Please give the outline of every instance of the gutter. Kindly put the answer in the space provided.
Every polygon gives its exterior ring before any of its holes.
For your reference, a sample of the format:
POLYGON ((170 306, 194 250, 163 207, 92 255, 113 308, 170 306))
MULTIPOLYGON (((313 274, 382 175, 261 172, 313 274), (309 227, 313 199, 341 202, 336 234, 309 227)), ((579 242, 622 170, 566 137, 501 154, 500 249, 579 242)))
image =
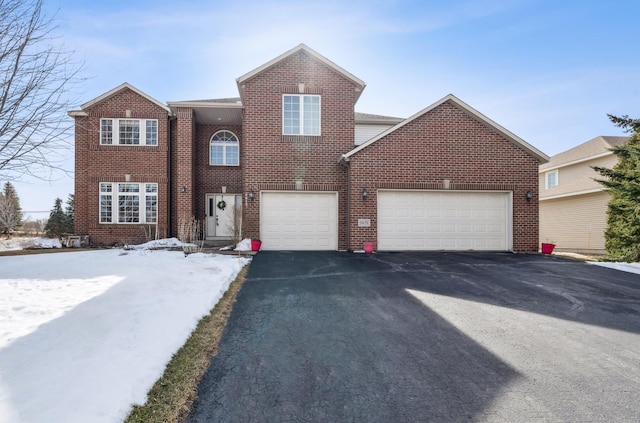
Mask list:
POLYGON ((343 153, 339 160, 339 164, 345 168, 347 173, 347 184, 346 207, 346 228, 347 242, 347 246, 346 250, 350 252, 350 223, 351 219, 350 206, 351 202, 350 199, 351 185, 350 168, 350 164, 348 158, 347 159, 343 153))

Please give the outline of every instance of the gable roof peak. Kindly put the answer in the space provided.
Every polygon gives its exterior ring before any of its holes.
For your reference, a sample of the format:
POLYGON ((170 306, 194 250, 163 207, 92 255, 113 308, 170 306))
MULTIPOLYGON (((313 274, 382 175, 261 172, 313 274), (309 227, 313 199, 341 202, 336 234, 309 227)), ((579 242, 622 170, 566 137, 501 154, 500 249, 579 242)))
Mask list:
POLYGON ((121 91, 125 89, 128 89, 143 97, 153 103, 170 113, 171 112, 168 106, 145 93, 135 87, 127 82, 125 82, 120 85, 108 91, 88 102, 81 105, 81 110, 91 107, 104 101, 121 91))
POLYGON ((510 141, 515 145, 520 147, 536 158, 541 163, 549 162, 549 157, 545 154, 505 128, 495 122, 467 104, 452 94, 449 94, 413 115, 362 144, 347 153, 342 155, 340 161, 348 161, 351 156, 379 140, 423 115, 447 102, 451 102, 456 107, 462 110, 472 118, 492 129, 510 141))
POLYGON ((315 51, 303 43, 300 44, 253 70, 237 78, 236 80, 240 94, 243 95, 242 85, 247 81, 266 70, 272 67, 278 63, 298 53, 298 52, 303 51, 310 56, 324 64, 355 84, 358 88, 358 92, 356 96, 356 101, 366 86, 365 82, 315 51))

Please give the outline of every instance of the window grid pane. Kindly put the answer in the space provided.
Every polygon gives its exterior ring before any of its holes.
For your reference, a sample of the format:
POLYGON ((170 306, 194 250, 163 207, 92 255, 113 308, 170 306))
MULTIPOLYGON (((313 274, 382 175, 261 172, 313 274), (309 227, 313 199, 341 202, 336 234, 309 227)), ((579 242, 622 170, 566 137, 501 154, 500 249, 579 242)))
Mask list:
POLYGON ((224 158, 223 153, 224 155, 223 147, 221 146, 215 145, 211 145, 210 152, 210 164, 213 165, 220 165, 224 164, 224 158))
POLYGON ((157 195, 146 195, 146 202, 145 217, 146 223, 157 223, 157 195))
POLYGON ((134 145, 140 145, 140 124, 139 120, 129 120, 131 119, 123 120, 125 119, 119 121, 119 144, 134 145))
POLYGON ((304 134, 309 135, 320 135, 320 98, 317 96, 304 96, 304 134))
POLYGON ((146 123, 146 145, 157 145, 157 134, 158 122, 155 120, 147 120, 146 123))
POLYGON ((113 121, 110 119, 101 119, 100 136, 100 144, 113 144, 113 121))
POLYGON ((556 173, 554 172, 547 174, 547 188, 549 189, 555 187, 557 184, 556 177, 556 173))
POLYGON ((283 107, 283 133, 295 135, 300 134, 300 96, 284 96, 283 107))
POLYGON ((100 223, 112 223, 112 195, 100 195, 100 223))
POLYGON ((119 208, 118 213, 118 221, 121 223, 136 223, 140 221, 139 217, 140 199, 139 195, 119 195, 118 202, 118 206, 119 208))
POLYGON ((134 184, 122 183, 118 185, 118 191, 121 192, 139 192, 140 190, 139 184, 134 184))
POLYGON ((239 163, 239 148, 236 146, 227 145, 226 148, 226 163, 224 164, 231 165, 238 165, 239 163))

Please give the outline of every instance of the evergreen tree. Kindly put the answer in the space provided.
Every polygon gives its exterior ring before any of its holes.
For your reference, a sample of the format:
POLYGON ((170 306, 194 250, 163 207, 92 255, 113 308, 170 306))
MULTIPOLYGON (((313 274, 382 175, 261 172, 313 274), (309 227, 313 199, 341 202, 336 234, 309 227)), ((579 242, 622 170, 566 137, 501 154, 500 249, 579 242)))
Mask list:
POLYGON ((618 158, 618 162, 612 168, 594 167, 592 168, 607 179, 596 180, 602 184, 611 195, 607 212, 607 228, 605 232, 605 246, 607 250, 606 260, 631 262, 640 261, 640 119, 631 119, 627 116, 617 117, 609 115, 610 120, 616 125, 632 133, 630 137, 624 145, 610 149, 618 158))
POLYGON ((3 233, 8 235, 16 229, 22 226, 22 219, 23 217, 19 199, 14 187, 10 182, 6 182, 3 190, 0 194, 0 229, 3 233))
POLYGON ((67 230, 66 232, 70 233, 74 233, 74 219, 75 199, 74 194, 69 194, 66 202, 65 213, 67 220, 67 230))
POLYGON ((47 223, 45 227, 45 235, 49 238, 60 238, 63 234, 68 233, 68 221, 67 217, 64 212, 62 206, 62 201, 60 198, 56 198, 54 206, 50 213, 47 223))

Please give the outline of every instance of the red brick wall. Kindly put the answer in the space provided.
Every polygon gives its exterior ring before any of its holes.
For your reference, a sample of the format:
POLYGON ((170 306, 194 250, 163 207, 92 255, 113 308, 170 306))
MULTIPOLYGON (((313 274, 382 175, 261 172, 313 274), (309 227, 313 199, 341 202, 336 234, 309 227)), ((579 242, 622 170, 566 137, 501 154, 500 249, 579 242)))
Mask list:
POLYGON ((166 235, 168 228, 168 143, 168 115, 167 111, 129 89, 125 88, 109 98, 85 110, 89 116, 76 118, 75 137, 75 198, 76 204, 74 233, 80 235, 89 235, 91 243, 95 245, 111 245, 119 243, 136 243, 145 241, 144 225, 99 224, 99 182, 125 182, 125 174, 130 174, 130 182, 149 182, 158 183, 158 228, 161 234, 166 235), (100 118, 126 118, 126 110, 130 110, 130 118, 158 119, 158 146, 136 146, 100 145, 100 118))
POLYGON ((245 110, 241 159, 245 193, 252 189, 256 196, 255 201, 248 203, 244 210, 243 230, 246 237, 259 238, 259 191, 264 190, 295 190, 297 180, 303 181, 303 190, 330 190, 339 192, 339 248, 344 249, 347 245, 346 220, 346 171, 338 162, 341 155, 353 148, 354 136, 354 121, 355 85, 331 68, 300 51, 244 82, 244 104, 245 110), (282 136, 282 94, 299 94, 298 83, 306 84, 304 94, 321 94, 321 137, 282 136))
POLYGON ((446 102, 352 156, 350 166, 351 178, 350 249, 361 249, 364 241, 377 240, 377 189, 383 188, 406 189, 443 189, 443 179, 451 180, 450 190, 501 190, 513 192, 513 249, 517 252, 538 252, 538 210, 537 185, 538 161, 522 149, 513 144, 450 103, 446 102), (371 227, 365 228, 357 226, 357 218, 371 218, 371 227), (367 187, 369 199, 361 201, 362 187, 367 187), (530 202, 526 202, 526 193, 530 189, 534 195, 530 202))

